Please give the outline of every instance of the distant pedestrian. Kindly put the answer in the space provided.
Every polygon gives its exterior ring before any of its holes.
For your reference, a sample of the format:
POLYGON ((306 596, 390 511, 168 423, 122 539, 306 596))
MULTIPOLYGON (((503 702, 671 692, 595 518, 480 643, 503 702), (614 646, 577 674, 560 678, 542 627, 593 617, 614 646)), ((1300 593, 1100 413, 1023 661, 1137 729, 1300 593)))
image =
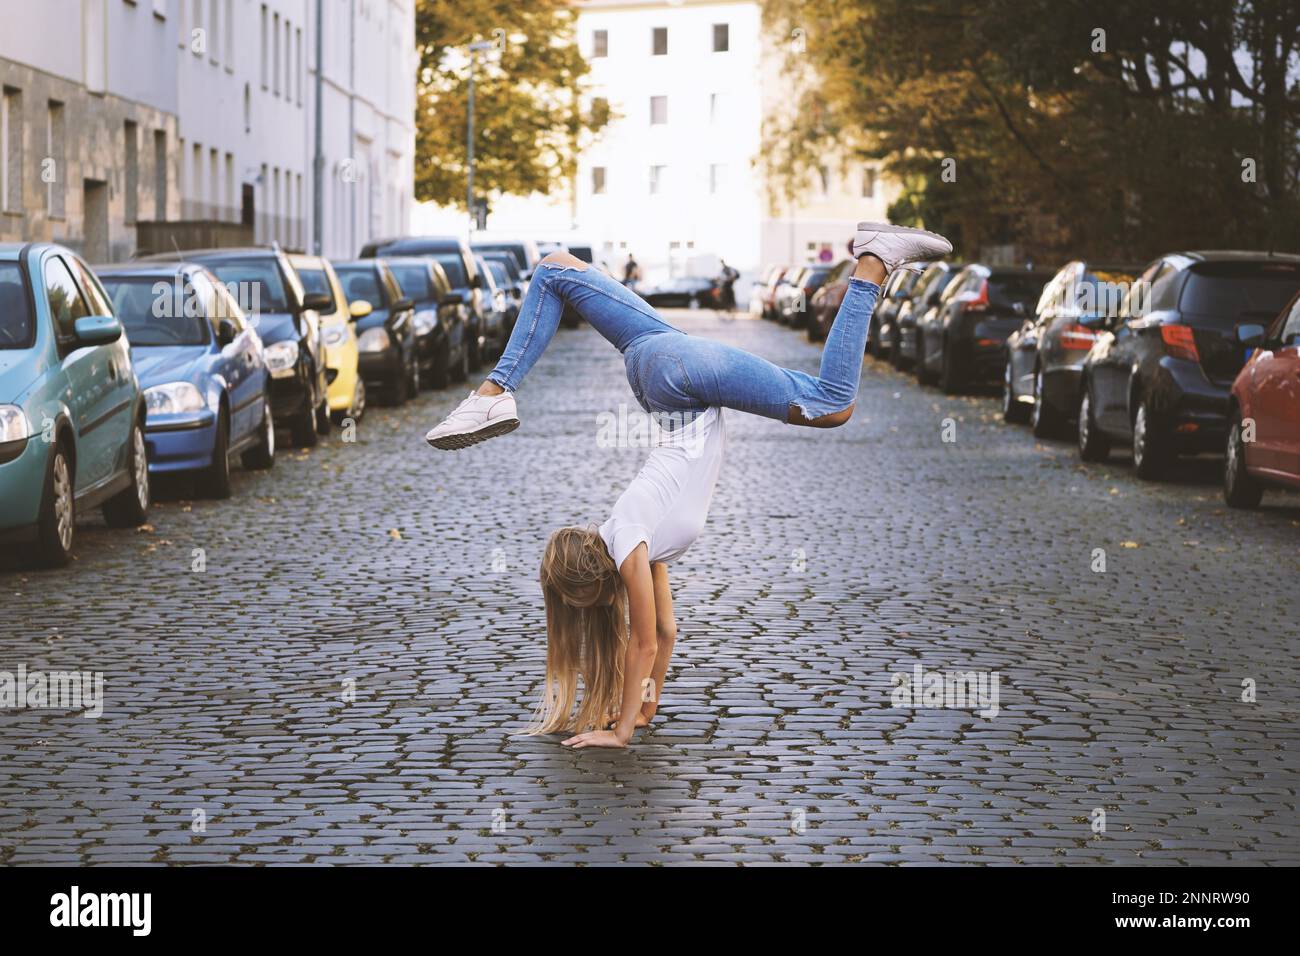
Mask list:
MULTIPOLYGON (((654 446, 644 467, 616 502, 610 518, 600 526, 560 528, 551 535, 543 554, 540 577, 546 612, 548 649, 542 700, 531 733, 575 732, 562 743, 576 747, 622 747, 655 715, 677 635, 666 564, 683 556, 703 530, 727 442, 722 408, 735 409, 792 424, 828 428, 848 422, 855 404, 870 320, 881 285, 890 271, 951 253, 951 243, 936 234, 882 223, 859 222, 851 251, 858 261, 825 344, 818 377, 784 368, 733 346, 684 333, 667 323, 641 297, 569 253, 551 252, 537 266, 506 349, 486 381, 425 437, 433 447, 456 450, 512 431, 520 425, 513 394, 554 337, 565 308, 573 308, 622 353, 633 395, 651 417, 654 446)), ((487 480, 503 481, 504 457, 487 480)), ((558 442, 563 436, 542 434, 534 442, 558 442)), ((635 260, 629 255, 628 277, 635 275, 635 260)))
POLYGON ((721 306, 723 311, 730 313, 734 311, 736 304, 734 285, 739 277, 739 272, 727 264, 721 259, 721 270, 719 279, 721 306))
POLYGON ((623 285, 632 289, 641 278, 641 273, 639 265, 632 254, 630 252, 624 267, 623 285))

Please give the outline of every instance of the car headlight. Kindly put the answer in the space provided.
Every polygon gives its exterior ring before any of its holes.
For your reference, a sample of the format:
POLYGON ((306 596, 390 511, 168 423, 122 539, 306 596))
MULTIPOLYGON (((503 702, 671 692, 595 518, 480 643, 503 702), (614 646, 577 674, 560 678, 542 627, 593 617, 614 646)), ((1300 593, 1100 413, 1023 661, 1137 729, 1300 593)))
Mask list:
POLYGON ((0 405, 0 443, 20 441, 30 437, 31 433, 30 423, 22 409, 15 405, 0 405))
POLYGON ((343 345, 347 339, 347 329, 343 326, 332 326, 325 331, 324 338, 324 345, 327 347, 335 347, 343 345))
POLYGON ((425 335, 432 331, 436 324, 437 318, 436 313, 431 310, 423 310, 415 312, 414 321, 414 326, 415 330, 418 335, 425 335))
POLYGON ((296 341, 285 341, 266 346, 264 353, 266 364, 273 377, 288 377, 293 375, 300 351, 296 341))
POLYGON ((358 340, 359 351, 366 352, 381 352, 387 350, 390 346, 390 339, 386 330, 382 328, 371 328, 362 333, 358 340))
POLYGON ((148 416, 195 412, 206 409, 206 404, 200 392, 193 384, 186 382, 176 382, 151 387, 144 391, 148 416))

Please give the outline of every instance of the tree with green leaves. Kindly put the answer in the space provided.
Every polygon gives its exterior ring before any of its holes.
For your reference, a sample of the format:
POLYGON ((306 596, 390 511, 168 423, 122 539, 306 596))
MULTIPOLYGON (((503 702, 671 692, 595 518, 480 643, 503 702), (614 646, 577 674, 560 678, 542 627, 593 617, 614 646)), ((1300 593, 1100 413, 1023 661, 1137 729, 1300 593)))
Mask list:
POLYGON ((859 158, 880 159, 905 188, 893 216, 949 233, 968 257, 991 245, 1015 243, 1040 256, 1086 255, 1143 258, 1177 247, 1291 248, 1300 247, 1300 6, 1292 0, 1021 0, 869 0, 830 6, 818 0, 764 0, 766 22, 779 38, 801 28, 807 41, 791 48, 792 70, 819 77, 806 93, 808 104, 770 134, 765 155, 770 175, 798 180, 820 153, 833 145, 859 158))
POLYGON ((576 13, 565 0, 535 0, 527 5, 490 0, 416 0, 416 38, 420 61, 417 89, 416 199, 464 208, 466 204, 469 43, 477 41, 493 42, 494 48, 478 55, 475 70, 475 195, 550 193, 567 185, 575 174, 578 154, 608 120, 607 110, 581 110, 581 82, 589 68, 574 39, 576 13))

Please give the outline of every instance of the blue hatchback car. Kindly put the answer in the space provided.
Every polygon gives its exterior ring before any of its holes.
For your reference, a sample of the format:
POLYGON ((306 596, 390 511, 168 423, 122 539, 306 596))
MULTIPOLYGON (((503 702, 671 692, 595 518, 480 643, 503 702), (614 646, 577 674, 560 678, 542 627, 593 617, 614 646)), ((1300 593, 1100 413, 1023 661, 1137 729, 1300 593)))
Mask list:
POLYGON ((271 382, 260 338, 225 285, 202 265, 147 263, 103 267, 96 270, 131 345, 131 357, 147 404, 146 437, 150 473, 195 472, 200 494, 223 499, 231 494, 230 457, 241 452, 246 468, 270 468, 274 461, 275 433, 271 401, 271 382))

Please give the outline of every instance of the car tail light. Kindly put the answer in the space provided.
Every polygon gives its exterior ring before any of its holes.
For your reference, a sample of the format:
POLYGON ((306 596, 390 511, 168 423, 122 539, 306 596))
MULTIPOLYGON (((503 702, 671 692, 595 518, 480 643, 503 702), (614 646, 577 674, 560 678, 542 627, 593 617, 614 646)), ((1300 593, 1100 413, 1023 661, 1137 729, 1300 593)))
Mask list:
POLYGON ((988 285, 987 279, 983 280, 978 294, 973 298, 967 301, 964 307, 966 312, 982 312, 987 310, 989 306, 988 285))
POLYGON ((1178 324, 1161 325, 1161 334, 1167 354, 1173 357, 1198 362, 1200 361, 1193 331, 1189 326, 1178 324))
POLYGON ((1060 343, 1063 349, 1072 350, 1090 350, 1096 339, 1096 334, 1086 326, 1079 324, 1073 324, 1062 331, 1060 343))

